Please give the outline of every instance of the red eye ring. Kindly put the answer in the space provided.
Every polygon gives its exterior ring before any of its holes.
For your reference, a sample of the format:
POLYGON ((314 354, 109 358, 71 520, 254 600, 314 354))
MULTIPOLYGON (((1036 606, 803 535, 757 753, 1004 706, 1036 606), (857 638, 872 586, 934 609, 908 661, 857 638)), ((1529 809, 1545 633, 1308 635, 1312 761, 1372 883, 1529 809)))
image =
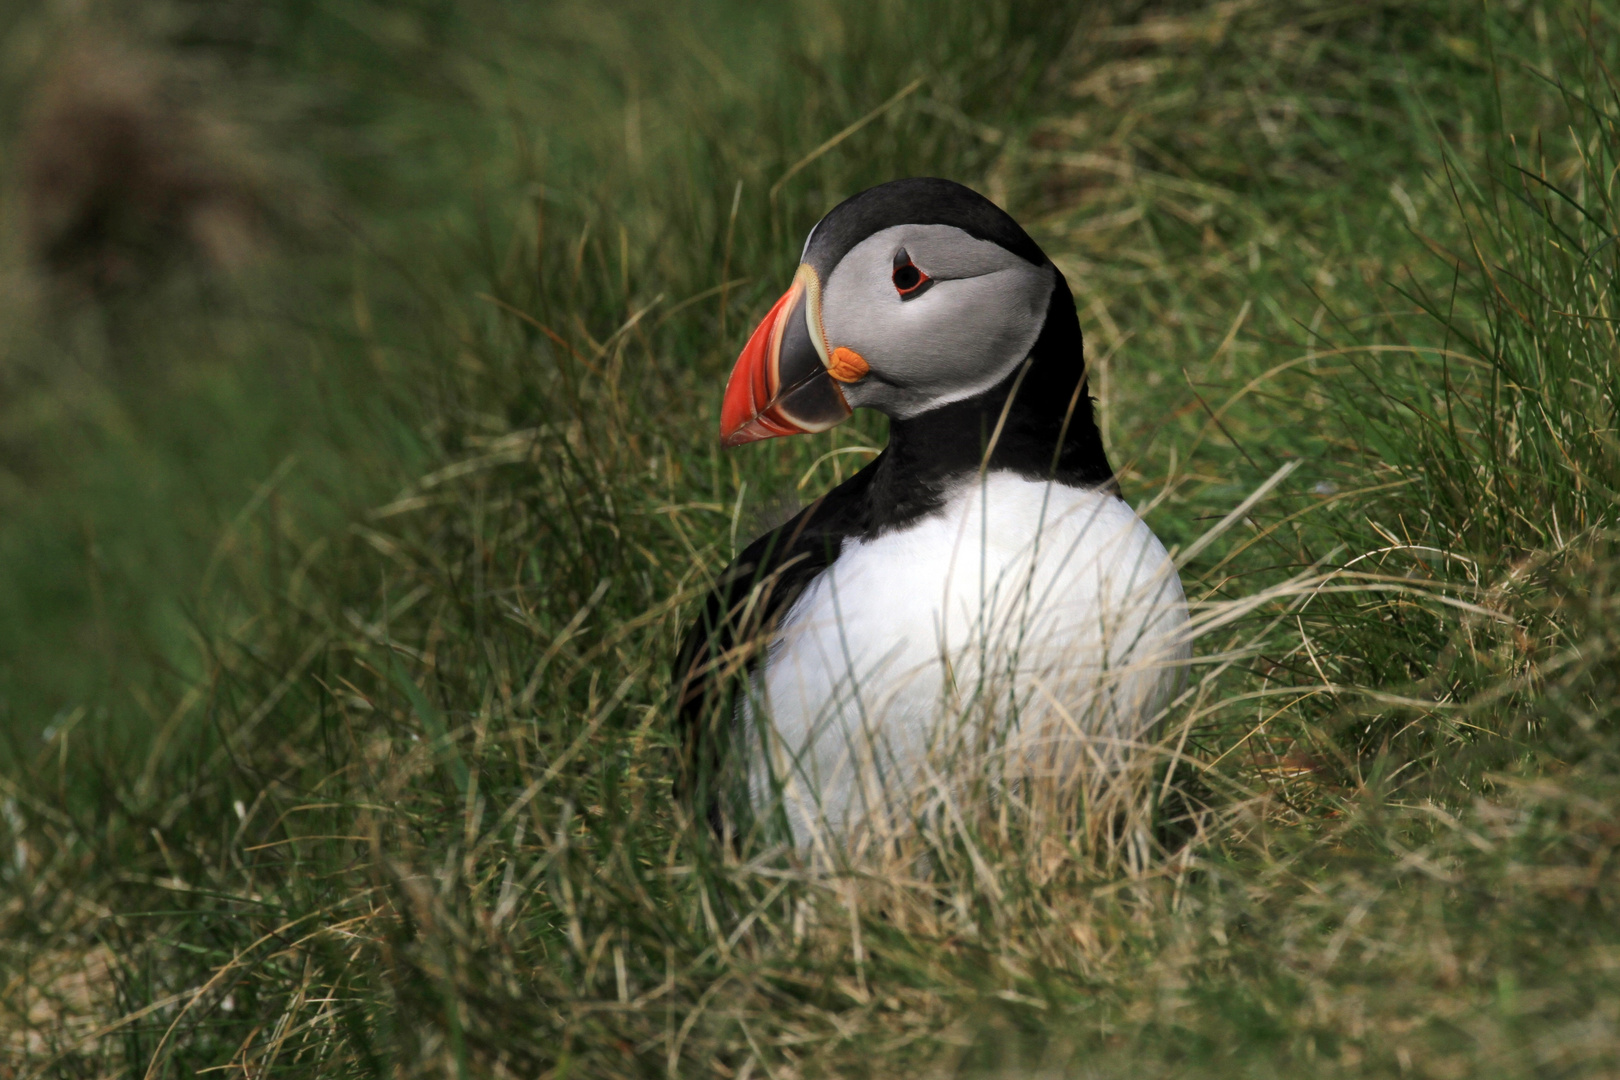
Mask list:
POLYGON ((893 262, 892 282, 902 300, 911 298, 920 294, 933 279, 915 265, 904 248, 900 248, 895 254, 893 262))

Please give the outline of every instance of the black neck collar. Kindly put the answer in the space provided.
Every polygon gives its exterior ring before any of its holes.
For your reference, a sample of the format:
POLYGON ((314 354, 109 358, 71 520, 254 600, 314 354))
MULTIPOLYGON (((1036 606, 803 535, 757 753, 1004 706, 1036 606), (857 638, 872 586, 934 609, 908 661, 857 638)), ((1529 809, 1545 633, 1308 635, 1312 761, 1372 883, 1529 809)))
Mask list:
POLYGON ((941 506, 950 488, 980 470, 989 448, 988 468, 1076 487, 1110 487, 1115 480, 1095 421, 1092 400, 1087 389, 1082 337, 1072 295, 1062 275, 1054 268, 1055 282, 1043 328, 1027 360, 998 385, 972 398, 937 408, 909 419, 891 421, 888 447, 868 469, 866 532, 871 536, 903 525, 941 506))

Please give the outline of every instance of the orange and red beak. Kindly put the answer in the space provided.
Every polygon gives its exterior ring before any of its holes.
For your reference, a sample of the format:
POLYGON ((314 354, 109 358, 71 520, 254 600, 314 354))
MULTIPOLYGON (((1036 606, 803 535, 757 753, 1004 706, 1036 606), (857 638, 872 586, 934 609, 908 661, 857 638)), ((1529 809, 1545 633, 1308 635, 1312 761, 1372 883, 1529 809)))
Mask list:
MULTIPOLYGON (((727 447, 778 436, 825 431, 846 419, 852 412, 833 370, 845 375, 849 366, 831 363, 820 316, 820 281, 813 267, 801 264, 790 288, 775 304, 749 338, 731 374, 722 404, 721 439, 727 447)), ((860 375, 865 373, 864 361, 859 365, 860 375)))

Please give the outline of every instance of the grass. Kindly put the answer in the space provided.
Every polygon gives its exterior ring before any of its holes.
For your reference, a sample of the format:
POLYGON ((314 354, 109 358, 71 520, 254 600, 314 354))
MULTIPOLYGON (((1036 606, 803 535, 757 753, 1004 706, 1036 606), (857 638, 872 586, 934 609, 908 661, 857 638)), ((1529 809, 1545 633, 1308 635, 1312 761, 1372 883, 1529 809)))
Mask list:
POLYGON ((1102 4, 1085 7, 807 3, 758 10, 718 3, 614 8, 327 4, 176 8, 165 47, 234 60, 224 88, 266 104, 259 137, 317 179, 324 226, 284 225, 286 240, 225 303, 178 285, 76 324, 15 334, 5 407, 35 464, 6 488, 7 861, 0 865, 0 1076, 368 1075, 1605 1075, 1620 1050, 1616 845, 1615 276, 1616 12, 1607 5, 1102 4), (713 437, 719 387, 752 319, 787 278, 803 231, 842 194, 914 172, 973 182, 1026 221, 1075 286, 1105 430, 1127 496, 1183 557, 1204 630, 1190 692, 1113 805, 1076 831, 965 800, 958 825, 923 839, 934 872, 919 879, 910 855, 837 873, 806 869, 761 842, 721 850, 672 798, 667 666, 702 587, 777 506, 846 476, 884 432, 866 416, 826 436, 720 452, 713 437), (133 555, 85 585, 80 550, 102 544, 133 555), (88 624, 121 649, 72 647, 88 624), (289 340, 321 361, 286 365, 289 340))

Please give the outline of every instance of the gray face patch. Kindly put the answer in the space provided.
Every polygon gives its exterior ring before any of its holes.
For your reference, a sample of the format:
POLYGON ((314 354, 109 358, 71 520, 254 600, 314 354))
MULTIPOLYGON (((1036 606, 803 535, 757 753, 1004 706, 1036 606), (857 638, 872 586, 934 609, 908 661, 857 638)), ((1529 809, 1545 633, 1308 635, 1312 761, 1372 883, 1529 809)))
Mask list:
POLYGON ((850 406, 874 408, 900 419, 979 394, 1004 379, 1028 354, 1042 328, 1055 277, 1050 266, 1038 266, 994 244, 947 225, 899 225, 877 232, 851 249, 835 267, 822 289, 822 319, 829 350, 842 346, 855 350, 871 365, 873 375, 845 388, 850 406), (895 254, 901 247, 933 282, 919 295, 903 301, 892 282, 895 254))

